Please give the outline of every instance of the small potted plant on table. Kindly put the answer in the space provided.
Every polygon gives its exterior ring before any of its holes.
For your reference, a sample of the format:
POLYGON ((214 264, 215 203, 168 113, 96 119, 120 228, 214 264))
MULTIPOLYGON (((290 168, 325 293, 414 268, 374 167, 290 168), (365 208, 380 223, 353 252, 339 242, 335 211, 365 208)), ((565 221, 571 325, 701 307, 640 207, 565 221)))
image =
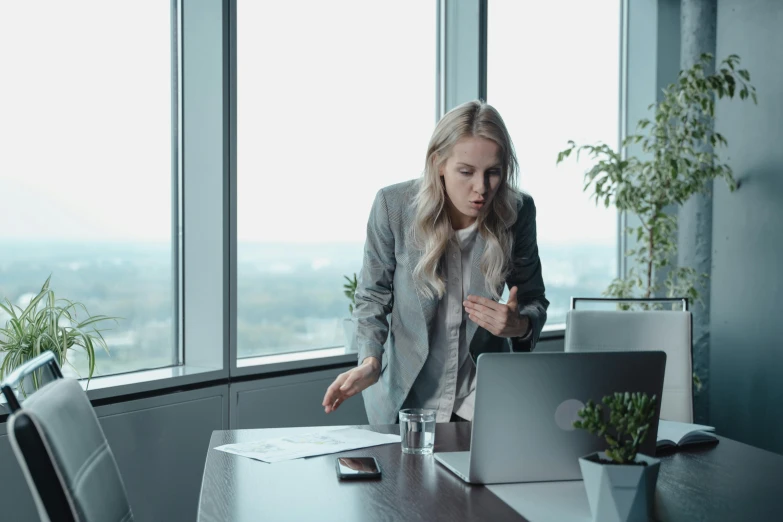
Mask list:
POLYGON ((660 463, 658 459, 638 453, 640 447, 647 437, 656 412, 656 395, 651 398, 646 394, 625 392, 604 397, 602 402, 608 410, 608 419, 601 404, 597 405, 591 401, 577 413, 581 419, 574 422, 574 428, 584 429, 606 439, 607 450, 580 457, 580 466, 594 522, 629 522, 646 521, 652 519, 654 496, 660 463))

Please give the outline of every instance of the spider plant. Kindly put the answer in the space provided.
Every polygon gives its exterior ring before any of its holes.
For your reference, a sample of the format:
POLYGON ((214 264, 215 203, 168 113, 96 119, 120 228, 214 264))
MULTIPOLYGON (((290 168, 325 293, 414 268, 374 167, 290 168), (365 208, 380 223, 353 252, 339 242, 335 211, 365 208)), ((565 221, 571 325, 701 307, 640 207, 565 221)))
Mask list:
MULTIPOLYGON (((91 316, 83 304, 62 298, 56 298, 53 290, 49 287, 51 276, 49 276, 39 292, 24 309, 14 305, 7 299, 0 306, 10 317, 4 328, 0 328, 0 356, 4 355, 0 368, 0 380, 10 373, 16 368, 46 351, 53 352, 60 366, 69 365, 78 373, 76 369, 68 360, 68 351, 79 347, 85 351, 88 361, 88 383, 95 370, 95 351, 96 345, 109 353, 105 340, 96 325, 104 321, 115 320, 117 318, 101 315, 91 316), (86 317, 80 321, 76 318, 78 309, 83 310, 86 317)), ((33 385, 36 390, 39 385, 39 376, 33 375, 33 385)))

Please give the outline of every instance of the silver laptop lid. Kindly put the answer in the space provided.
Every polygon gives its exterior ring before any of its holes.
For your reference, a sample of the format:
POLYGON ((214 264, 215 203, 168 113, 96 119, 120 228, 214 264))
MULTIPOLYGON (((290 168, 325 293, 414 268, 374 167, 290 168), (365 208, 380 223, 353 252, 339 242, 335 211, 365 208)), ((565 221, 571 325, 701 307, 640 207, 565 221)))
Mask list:
POLYGON ((656 351, 631 352, 523 353, 481 354, 478 359, 475 410, 472 429, 469 481, 476 483, 494 483, 582 479, 577 458, 607 448, 604 440, 583 430, 573 429, 572 422, 578 419, 576 413, 589 399, 600 404, 604 396, 619 392, 642 392, 658 397, 655 420, 642 449, 642 453, 654 455, 666 358, 665 353, 656 351))

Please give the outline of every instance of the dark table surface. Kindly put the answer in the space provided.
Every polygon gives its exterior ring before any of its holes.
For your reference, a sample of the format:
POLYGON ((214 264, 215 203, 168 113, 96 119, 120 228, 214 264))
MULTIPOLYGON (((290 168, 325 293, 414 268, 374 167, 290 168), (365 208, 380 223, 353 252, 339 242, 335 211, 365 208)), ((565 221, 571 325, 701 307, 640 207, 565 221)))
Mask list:
MULTIPOLYGON (((290 434, 292 429, 215 431, 211 437, 202 484, 198 516, 200 522, 229 521, 382 521, 521 521, 525 520, 484 486, 469 486, 430 457, 402 455, 399 444, 389 444, 305 459, 270 464, 214 450, 216 446, 290 434), (337 480, 335 472, 336 456, 375 456, 384 474, 380 480, 348 482, 337 480)), ((663 521, 783 521, 783 456, 720 437, 720 443, 683 449, 658 456, 662 459, 656 494, 656 517, 663 521)), ((435 451, 462 451, 470 448, 470 423, 437 424, 435 451)), ((363 427, 382 433, 398 433, 399 426, 363 427)))

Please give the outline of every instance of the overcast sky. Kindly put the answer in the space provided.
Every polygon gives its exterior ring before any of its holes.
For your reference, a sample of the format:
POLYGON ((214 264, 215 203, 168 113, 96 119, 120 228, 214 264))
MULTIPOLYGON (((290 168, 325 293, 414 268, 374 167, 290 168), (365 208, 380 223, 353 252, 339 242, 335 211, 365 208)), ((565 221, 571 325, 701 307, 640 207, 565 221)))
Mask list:
MULTIPOLYGON (((375 192, 384 185, 417 177, 422 171, 427 143, 435 123, 435 1, 407 0, 393 3, 363 0, 268 2, 238 1, 238 232, 240 241, 326 242, 364 240, 367 215, 375 192)), ((49 1, 0 3, 0 123, 0 240, 19 238, 79 240, 169 241, 171 212, 170 71, 170 17, 168 1, 49 1)), ((556 153, 569 141, 617 143, 619 2, 489 0, 488 101, 500 109, 515 142, 522 169, 521 185, 537 200, 539 242, 563 244, 615 243, 615 212, 597 209, 582 190, 582 165, 555 166, 556 153)))

